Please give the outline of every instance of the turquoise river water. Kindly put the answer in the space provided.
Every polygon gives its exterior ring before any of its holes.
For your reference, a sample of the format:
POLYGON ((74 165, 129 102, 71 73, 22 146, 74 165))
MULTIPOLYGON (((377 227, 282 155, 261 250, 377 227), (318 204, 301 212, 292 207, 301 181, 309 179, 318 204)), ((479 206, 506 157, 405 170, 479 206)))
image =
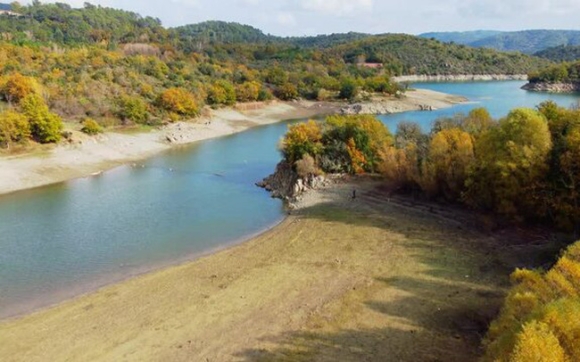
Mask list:
MULTIPOLYGON (((122 166, 96 176, 78 179, 46 187, 0 196, 0 319, 45 306, 142 272, 192 259, 197 255, 210 252, 247 238, 280 222, 284 216, 283 205, 253 184, 273 171, 280 158, 277 147, 280 137, 286 132, 288 122, 253 129, 239 134, 201 142, 190 146, 169 151, 135 165, 122 166)), ((476 107, 487 107, 495 118, 503 116, 513 107, 532 106, 550 98, 564 106, 576 104, 580 98, 576 95, 559 95, 532 93, 520 90, 523 82, 504 82, 424 83, 414 86, 468 97, 471 102, 442 110, 380 116, 381 120, 394 132, 397 123, 408 120, 418 122, 427 130, 436 118, 470 110, 476 107)))

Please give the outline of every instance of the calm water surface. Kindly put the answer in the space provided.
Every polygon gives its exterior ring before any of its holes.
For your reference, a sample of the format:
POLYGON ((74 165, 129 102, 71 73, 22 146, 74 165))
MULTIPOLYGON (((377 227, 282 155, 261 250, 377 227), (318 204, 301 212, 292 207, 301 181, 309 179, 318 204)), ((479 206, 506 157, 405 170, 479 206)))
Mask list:
MULTIPOLYGON (((149 269, 178 262, 242 239, 274 225, 283 218, 282 204, 253 184, 271 172, 280 158, 275 146, 288 127, 286 122, 250 130, 237 135, 206 141, 166 153, 138 164, 120 167, 100 175, 0 197, 0 318, 56 302, 71 296, 149 269)), ((519 89, 523 82, 477 82, 473 83, 425 83, 415 86, 468 97, 472 103, 432 112, 414 112, 380 117, 393 131, 401 120, 416 120, 427 130, 435 118, 471 110, 476 107, 487 107, 495 118, 503 116, 513 107, 533 106, 547 99, 553 99, 565 107, 577 102, 578 96, 531 93, 519 89)))

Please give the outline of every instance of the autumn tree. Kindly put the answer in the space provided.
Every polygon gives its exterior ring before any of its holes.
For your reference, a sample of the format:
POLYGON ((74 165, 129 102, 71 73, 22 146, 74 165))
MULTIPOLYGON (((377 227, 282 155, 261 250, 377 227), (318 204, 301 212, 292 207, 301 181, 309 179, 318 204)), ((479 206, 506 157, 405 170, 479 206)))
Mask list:
POLYGON ((31 135, 30 125, 26 116, 13 110, 8 110, 0 113, 0 145, 9 149, 13 143, 23 142, 28 139, 31 135))
POLYGON ((304 155, 309 155, 315 158, 322 150, 322 146, 321 142, 322 138, 322 133, 318 124, 315 121, 311 120, 310 121, 297 124, 290 126, 288 131, 282 141, 281 148, 284 157, 292 166, 297 161, 302 159, 304 155))
POLYGON ((199 112, 199 108, 193 94, 182 88, 170 88, 161 93, 158 99, 158 103, 160 107, 170 112, 173 112, 183 116, 196 116, 199 112))
POLYGON ((537 270, 516 270, 511 277, 513 285, 507 296, 498 318, 491 323, 484 342, 486 351, 483 361, 512 362, 543 361, 580 361, 580 241, 568 248, 552 269, 545 273, 537 270))
POLYGON ((236 91, 232 83, 228 81, 224 80, 218 80, 210 86, 207 90, 207 103, 211 105, 231 105, 235 104, 236 100, 236 91))
POLYGON ((260 94, 261 86, 259 82, 253 81, 249 81, 243 83, 236 86, 236 93, 237 101, 242 102, 250 102, 258 100, 260 94))
POLYGON ((459 199, 465 187, 465 183, 469 169, 471 168, 474 161, 474 148, 470 134, 457 128, 453 128, 440 131, 434 135, 430 142, 429 147, 428 155, 424 165, 424 185, 428 185, 429 190, 425 190, 434 195, 442 194, 449 200, 454 201, 459 199))
POLYGON ((35 79, 30 77, 26 77, 19 73, 14 73, 6 78, 2 83, 0 91, 2 95, 7 102, 17 104, 27 96, 31 94, 39 94, 39 86, 35 79))
POLYGON ((32 136, 39 142, 46 143, 58 142, 61 138, 61 132, 63 128, 62 120, 58 115, 51 113, 43 98, 39 95, 34 93, 27 96, 21 100, 21 107, 24 114, 28 119, 32 136))
POLYGON ((466 201, 472 206, 486 210, 491 210, 520 219, 526 215, 539 212, 538 207, 539 194, 543 186, 543 177, 548 169, 548 158, 552 144, 546 119, 539 113, 530 109, 516 109, 509 113, 507 117, 499 121, 498 125, 485 132, 476 143, 475 149, 476 155, 476 164, 469 176, 467 183, 466 201))
POLYGON ((144 123, 148 120, 149 116, 148 107, 144 100, 138 97, 125 95, 119 98, 118 101, 119 107, 118 114, 121 119, 132 121, 138 123, 144 123))

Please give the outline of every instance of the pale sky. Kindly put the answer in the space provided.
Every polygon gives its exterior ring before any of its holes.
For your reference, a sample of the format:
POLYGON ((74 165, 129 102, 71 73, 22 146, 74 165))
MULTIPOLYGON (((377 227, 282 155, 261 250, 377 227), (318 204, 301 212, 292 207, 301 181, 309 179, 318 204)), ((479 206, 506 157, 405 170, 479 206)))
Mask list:
MULTIPOLYGON (((394 1, 366 0, 93 0, 89 3, 133 11, 142 15, 160 18, 165 26, 170 27, 210 20, 233 21, 254 26, 268 33, 285 36, 294 36, 339 33, 352 31, 370 33, 406 33, 415 34, 432 31, 457 31, 481 29, 506 30, 547 29, 567 29, 580 30, 580 0, 398 0, 394 1)), ((74 7, 81 7, 86 0, 58 0, 58 2, 67 3, 74 7)))

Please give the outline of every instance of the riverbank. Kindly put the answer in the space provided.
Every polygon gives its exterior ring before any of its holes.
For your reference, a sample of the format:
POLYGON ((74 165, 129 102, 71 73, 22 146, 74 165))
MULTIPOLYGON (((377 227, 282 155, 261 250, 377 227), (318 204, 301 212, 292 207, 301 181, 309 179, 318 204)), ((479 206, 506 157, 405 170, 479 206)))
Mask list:
MULTIPOLYGON (((265 104, 248 104, 228 109, 210 110, 208 115, 191 122, 178 122, 159 129, 155 129, 147 132, 129 133, 108 132, 103 135, 92 137, 73 130, 73 142, 29 154, 0 157, 0 194, 8 193, 93 175, 126 163, 137 161, 174 147, 194 142, 236 133, 254 127, 291 119, 306 118, 325 114, 338 113, 347 105, 339 103, 301 101, 303 102, 273 102, 265 104)), ((426 90, 414 90, 400 98, 384 99, 375 99, 370 105, 389 105, 382 108, 384 114, 413 110, 443 108, 465 101, 465 98, 426 90)))
POLYGON ((410 75, 393 77, 393 80, 397 82, 444 82, 455 81, 460 82, 467 81, 497 81, 520 80, 527 80, 529 75, 523 74, 506 75, 504 74, 480 74, 478 75, 410 75))
POLYGON ((297 210, 279 226, 250 241, 193 262, 138 277, 21 318, 0 323, 0 359, 4 361, 124 360, 129 361, 157 360, 178 361, 311 361, 315 360, 382 361, 386 358, 401 361, 431 360, 466 361, 478 358, 480 337, 501 303, 510 265, 505 264, 507 242, 467 229, 453 217, 440 217, 427 209, 403 207, 380 191, 381 181, 363 180, 337 184, 325 189, 310 192, 302 198, 297 210), (355 202, 350 197, 353 186, 358 192, 355 202))

